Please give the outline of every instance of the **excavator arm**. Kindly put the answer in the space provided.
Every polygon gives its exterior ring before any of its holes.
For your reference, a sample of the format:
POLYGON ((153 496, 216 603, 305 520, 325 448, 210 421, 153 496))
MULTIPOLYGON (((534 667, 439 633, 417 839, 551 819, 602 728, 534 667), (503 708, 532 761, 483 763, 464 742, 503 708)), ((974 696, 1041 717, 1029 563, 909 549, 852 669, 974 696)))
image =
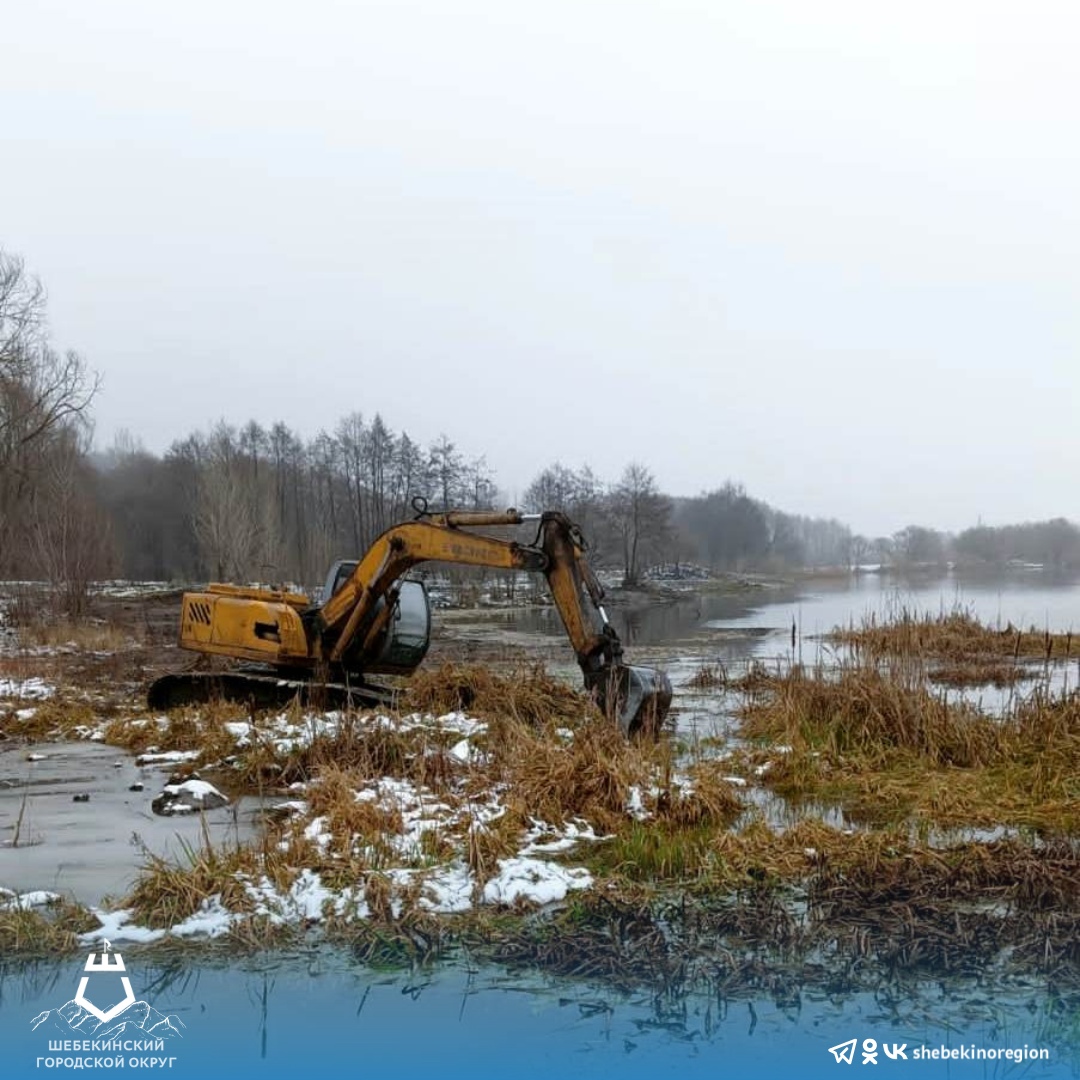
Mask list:
POLYGON ((543 573, 589 690, 595 692, 602 707, 615 716, 628 736, 640 729, 658 730, 670 706, 671 686, 665 675, 653 670, 622 664, 622 646, 602 607, 603 591, 585 558, 585 544, 578 528, 559 512, 529 515, 510 510, 501 513, 463 512, 427 515, 389 529, 374 542, 345 583, 311 617, 313 638, 319 642, 320 658, 334 665, 350 657, 362 667, 364 655, 376 644, 393 611, 392 590, 403 574, 420 562, 431 561, 543 573), (532 545, 467 531, 463 528, 519 525, 539 521, 538 541, 532 545), (585 595, 591 601, 595 615, 582 605, 585 595))
POLYGON ((421 504, 417 519, 394 526, 378 537, 342 584, 316 606, 303 594, 212 583, 205 592, 184 594, 179 645, 202 653, 268 666, 271 672, 244 670, 217 677, 163 676, 149 690, 153 707, 185 702, 205 684, 240 693, 252 689, 271 695, 275 686, 354 685, 358 677, 366 685, 365 673, 411 674, 427 649, 428 604, 421 586, 402 580, 410 568, 427 561, 543 573, 589 689, 628 736, 642 730, 657 733, 668 711, 672 690, 666 675, 655 670, 623 664, 621 644, 603 609, 603 590, 585 559, 585 543, 578 528, 560 512, 526 515, 517 511, 428 513, 421 504), (408 648, 394 654, 394 622, 404 604, 406 589, 420 598, 424 628, 408 648), (472 528, 514 526, 537 521, 537 538, 532 545, 468 530, 472 528))

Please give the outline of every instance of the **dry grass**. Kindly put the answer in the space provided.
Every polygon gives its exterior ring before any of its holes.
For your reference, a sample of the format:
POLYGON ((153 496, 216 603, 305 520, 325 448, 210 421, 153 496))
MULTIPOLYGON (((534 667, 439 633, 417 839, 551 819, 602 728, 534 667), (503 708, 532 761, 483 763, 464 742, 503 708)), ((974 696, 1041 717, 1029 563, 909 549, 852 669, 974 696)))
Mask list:
POLYGON ((856 627, 836 628, 828 636, 829 640, 850 646, 873 657, 910 656, 948 660, 959 663, 989 658, 1012 658, 1067 659, 1075 657, 1073 632, 1053 633, 1033 627, 1026 630, 1009 625, 996 630, 982 623, 970 611, 958 610, 934 615, 917 613, 904 609, 893 617, 880 621, 873 614, 856 627))
POLYGON ((276 834, 269 832, 260 844, 214 847, 205 830, 200 846, 183 843, 183 860, 171 861, 146 850, 144 865, 133 889, 124 901, 124 906, 134 908, 136 921, 153 928, 168 928, 194 915, 207 898, 217 895, 228 910, 253 916, 255 904, 245 888, 245 880, 260 880, 264 875, 279 889, 287 890, 299 869, 278 846, 276 834))
POLYGON ((80 619, 58 618, 54 619, 36 619, 27 624, 19 625, 19 642, 24 647, 70 648, 90 652, 116 652, 142 644, 142 630, 137 626, 124 626, 101 619, 80 619))
POLYGON ((922 968, 940 972, 975 969, 1010 949, 1010 961, 1075 982, 1080 952, 1080 922, 1075 901, 1080 884, 1080 859, 1073 844, 1060 843, 1036 849, 1013 840, 990 844, 966 844, 945 852, 922 851, 900 852, 889 858, 837 867, 827 865, 809 882, 808 903, 812 931, 825 941, 857 947, 862 954, 874 956, 889 968, 922 968))
POLYGON ((110 722, 105 731, 105 739, 110 744, 122 747, 136 754, 143 753, 153 747, 160 751, 200 751, 200 762, 213 763, 232 752, 237 739, 223 726, 227 723, 248 720, 249 716, 243 707, 232 703, 213 702, 204 705, 173 710, 167 714, 154 716, 140 715, 120 717, 110 722))
POLYGON ((588 697, 569 685, 547 674, 541 664, 499 675, 486 666, 473 664, 447 664, 431 671, 423 671, 414 676, 403 696, 402 704, 407 709, 438 715, 460 710, 480 719, 510 719, 536 728, 552 722, 572 724, 597 711, 588 697))
POLYGON ((0 735, 30 741, 61 740, 78 737, 81 733, 76 729, 93 727, 98 721, 98 711, 87 702, 68 699, 61 694, 42 700, 16 700, 10 707, 0 704, 0 735), (16 717, 16 710, 33 709, 32 715, 22 718, 16 717))
POLYGON ((78 935, 97 927, 98 922, 87 910, 67 902, 59 902, 43 910, 33 909, 0 910, 0 951, 6 956, 34 957, 69 953, 79 950, 78 935))
POLYGON ((327 922, 326 935, 332 940, 348 946, 351 955, 359 962, 374 968, 403 968, 414 969, 419 965, 428 964, 455 950, 460 937, 454 930, 465 921, 458 917, 448 919, 410 910, 395 919, 389 906, 380 909, 378 897, 369 889, 368 902, 373 914, 371 919, 359 921, 333 917, 327 922))
POLYGON ((691 829, 702 827, 717 829, 731 824, 744 812, 745 806, 724 776, 727 770, 715 761, 704 760, 690 765, 682 775, 685 779, 672 783, 669 777, 657 800, 655 815, 658 820, 667 825, 691 829))
MULTIPOLYGON (((1030 696, 997 720, 929 691, 916 665, 866 663, 831 672, 749 670, 740 685, 746 695, 744 733, 769 745, 786 743, 792 752, 771 755, 765 782, 794 798, 833 799, 878 828, 851 835, 809 819, 780 832, 747 815, 746 806, 724 778, 732 761, 690 760, 670 741, 630 743, 576 691, 536 671, 498 677, 481 669, 448 667, 428 675, 407 700, 409 708, 437 714, 460 710, 487 720, 472 736, 467 763, 449 752, 462 733, 405 717, 346 714, 329 730, 283 751, 261 736, 256 716, 253 745, 235 753, 232 774, 247 783, 308 781, 306 814, 242 849, 189 848, 179 863, 150 857, 130 898, 138 921, 164 928, 195 914, 209 895, 243 916, 231 939, 254 948, 289 932, 258 915, 245 883, 266 878, 284 895, 304 867, 318 872, 327 888, 353 890, 370 908, 367 921, 332 914, 326 929, 375 962, 408 962, 441 954, 459 934, 487 934, 486 954, 618 978, 637 972, 726 971, 729 942, 854 957, 871 955, 897 968, 963 964, 963 946, 975 957, 1009 943, 1033 965, 1075 965, 1077 918, 1060 916, 1076 908, 1078 855, 1061 844, 966 844, 947 852, 931 848, 929 827, 1010 822, 1047 831, 1080 827, 1080 697, 1030 696), (608 839, 579 846, 565 858, 592 868, 600 886, 587 896, 573 895, 555 920, 523 920, 477 911, 459 922, 421 910, 422 875, 406 880, 390 870, 464 862, 480 888, 540 820, 555 829, 581 819, 608 839), (420 835, 416 851, 402 851, 403 813, 390 801, 358 800, 355 793, 386 777, 409 781, 417 792, 462 814, 420 835), (489 806, 495 792, 506 811, 493 819, 467 809, 489 806), (628 810, 635 802, 650 814, 640 822, 628 810), (321 844, 307 829, 319 817, 321 844)), ((236 709, 174 711, 165 728, 153 723, 153 744, 223 755, 236 749, 223 725, 242 716, 236 709)), ((138 748, 147 727, 128 721, 110 728, 110 736, 138 748)), ((299 731, 306 721, 299 708, 287 717, 299 731)))
POLYGON ((969 660, 950 660, 934 663, 928 670, 928 677, 936 684, 953 687, 982 686, 990 685, 999 688, 1005 688, 1036 677, 1037 673, 1027 662, 1012 660, 999 660, 989 657, 969 660))
POLYGON ((1080 697, 1076 693, 1053 696, 1041 691, 1016 701, 1005 717, 993 717, 929 689, 903 665, 886 672, 869 663, 810 673, 798 668, 775 682, 770 692, 747 701, 743 708, 743 733, 752 739, 793 748, 774 762, 765 778, 770 787, 791 800, 840 804, 850 819, 877 827, 911 819, 922 828, 1009 825, 1059 832, 1080 825, 1080 697))
MULTIPOLYGON (((271 738, 261 739, 257 722, 253 730, 254 743, 237 754, 230 771, 238 782, 254 788, 269 783, 275 786, 316 780, 327 770, 345 770, 358 787, 367 781, 387 777, 406 779, 437 791, 447 791, 456 774, 454 765, 447 756, 447 748, 461 738, 460 734, 431 727, 407 727, 391 716, 350 712, 342 714, 332 731, 318 731, 313 737, 294 742, 283 749, 271 738)), ((294 727, 304 727, 304 719, 297 711, 294 715, 294 727)))
POLYGON ((485 823, 475 818, 471 821, 465 840, 465 860, 477 884, 477 891, 482 890, 483 885, 497 872, 499 860, 513 856, 521 846, 521 838, 527 823, 518 811, 511 810, 492 822, 485 823))
POLYGON ((687 686, 693 689, 704 690, 722 688, 726 686, 728 681, 728 673, 721 663, 715 664, 703 664, 687 682, 687 686))
POLYGON ((357 872, 362 868, 378 868, 392 858, 393 850, 389 843, 390 838, 400 835, 403 829, 402 816, 396 808, 356 798, 358 783, 355 773, 338 766, 329 766, 320 770, 317 783, 311 787, 308 796, 310 816, 323 819, 324 832, 329 838, 324 849, 319 852, 319 862, 324 865, 342 859, 348 860, 350 872, 357 872))
MULTIPOLYGON (((777 955, 803 969, 810 980, 830 978, 854 961, 869 971, 972 972, 1011 948, 1010 963, 1019 970, 1047 972, 1060 982, 1076 982, 1080 960, 1080 920, 1074 900, 1080 891, 1080 853, 1072 843, 967 843, 941 851, 913 843, 904 828, 851 835, 810 820, 778 833, 760 820, 737 832, 708 826, 679 830, 667 825, 635 823, 608 842, 591 848, 590 865, 607 882, 604 889, 574 896, 548 920, 483 912, 448 919, 423 913, 381 873, 367 874, 363 894, 371 916, 361 922, 330 916, 327 934, 354 946, 359 956, 375 963, 400 964, 432 959, 464 938, 471 954, 631 985, 704 978, 733 986, 732 958, 753 951, 775 973, 777 955), (658 887, 658 882, 681 886, 677 894, 658 887), (821 965, 821 956, 831 956, 837 963, 821 965)), ((195 911, 203 896, 242 886, 236 873, 254 875, 256 868, 246 861, 219 860, 216 867, 200 855, 191 868, 199 877, 166 883, 176 901, 161 922, 195 911)), ((275 932, 252 918, 232 935, 241 944, 261 944, 275 932)))
POLYGON ((814 752, 836 758, 855 755, 864 763, 883 763, 899 750, 910 751, 936 765, 969 767, 987 763, 1000 751, 1000 727, 973 707, 949 701, 941 694, 935 694, 919 681, 897 678, 868 665, 850 665, 834 673, 821 670, 813 672, 797 667, 773 682, 769 693, 745 706, 743 732, 750 738, 793 746, 797 752, 814 752))
MULTIPOLYGON (((345 714, 332 729, 283 752, 273 750, 275 784, 305 780, 305 813, 268 834, 260 845, 223 852, 189 849, 180 864, 151 857, 129 902, 151 926, 167 926, 194 913, 205 897, 219 893, 226 908, 250 915, 251 905, 242 877, 265 873, 284 892, 302 867, 316 871, 329 888, 362 888, 373 918, 389 921, 393 903, 402 915, 417 914, 422 879, 411 886, 384 876, 392 868, 432 866, 460 860, 471 870, 477 890, 498 870, 499 861, 520 851, 526 834, 539 820, 559 834, 567 822, 585 821, 599 834, 622 831, 635 823, 628 809, 635 799, 677 841, 701 830, 725 828, 744 808, 714 763, 700 762, 679 771, 670 743, 632 743, 576 693, 538 673, 506 680, 480 680, 479 708, 496 716, 469 738, 473 753, 468 763, 451 756, 448 748, 463 737, 458 730, 417 723, 415 718, 345 714), (407 781, 422 803, 443 806, 438 822, 417 835, 415 846, 404 844, 405 824, 394 795, 357 799, 357 792, 375 793, 378 781, 407 781), (511 694, 514 707, 500 714, 493 710, 511 694), (492 798, 497 791, 503 811, 492 818, 492 798)), ((178 711, 169 717, 171 740, 183 749, 206 734, 206 718, 178 711)), ((426 700, 443 710, 461 685, 461 672, 454 670, 450 686, 427 685, 426 700)), ((239 773, 250 775, 258 745, 236 755, 239 773)))
POLYGON ((627 743, 617 728, 599 715, 580 725, 569 743, 518 720, 505 719, 493 723, 481 744, 492 760, 473 780, 489 790, 492 783, 506 785, 508 802, 524 815, 529 814, 550 822, 559 822, 581 816, 605 831, 624 819, 631 787, 648 783, 650 748, 627 743))
POLYGON ((754 660, 748 665, 743 673, 737 676, 729 676, 724 688, 748 695, 755 695, 767 692, 782 678, 783 672, 779 666, 771 668, 761 660, 754 660))
POLYGON ((134 888, 125 900, 125 905, 132 907, 139 922, 154 928, 167 928, 183 921, 199 910, 204 900, 216 894, 220 895, 224 904, 232 910, 250 910, 251 906, 238 874, 252 875, 261 870, 254 849, 235 849, 225 852, 209 848, 202 850, 187 848, 185 863, 175 863, 156 855, 148 855, 134 888))
POLYGON ((728 823, 743 808, 726 784, 717 781, 703 765, 688 788, 678 782, 673 747, 668 743, 628 742, 615 726, 597 713, 580 723, 569 740, 550 729, 539 731, 519 721, 505 720, 490 723, 488 732, 476 741, 490 757, 471 782, 477 790, 506 787, 505 802, 523 819, 532 816, 555 824, 581 817, 603 832, 615 831, 629 824, 627 809, 634 789, 643 794, 657 818, 673 824, 728 823))
MULTIPOLYGON (((1026 973, 1041 972, 1059 984, 1076 984, 1080 975, 1080 917, 1074 904, 1080 882, 1080 858, 1073 845, 1057 844, 1038 849, 1016 842, 967 844, 945 851, 910 846, 902 832, 846 835, 809 821, 781 835, 760 824, 742 832, 699 837, 700 858, 677 895, 655 894, 647 879, 577 897, 549 921, 503 928, 497 958, 532 964, 565 974, 606 978, 627 986, 646 984, 672 991, 695 983, 709 985, 726 997, 740 988, 758 993, 775 987, 779 1004, 791 986, 858 987, 860 974, 873 984, 903 973, 974 973, 993 963, 1026 973)), ((596 866, 609 874, 640 871, 639 852, 662 853, 662 838, 642 829, 624 848, 636 858, 612 865, 618 845, 596 851, 596 866)))

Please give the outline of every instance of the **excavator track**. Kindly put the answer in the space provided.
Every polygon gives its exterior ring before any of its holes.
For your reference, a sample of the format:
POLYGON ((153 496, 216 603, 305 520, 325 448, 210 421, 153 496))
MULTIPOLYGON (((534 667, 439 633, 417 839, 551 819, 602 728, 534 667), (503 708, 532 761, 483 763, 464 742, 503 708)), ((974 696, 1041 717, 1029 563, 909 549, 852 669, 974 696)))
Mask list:
POLYGON ((333 709, 351 706, 392 706, 395 694, 392 690, 367 684, 351 685, 336 683, 318 683, 300 679, 290 679, 262 671, 247 671, 243 669, 225 672, 187 672, 162 676, 151 684, 147 697, 149 708, 165 710, 220 700, 247 703, 257 708, 284 706, 299 696, 303 704, 320 708, 333 709))

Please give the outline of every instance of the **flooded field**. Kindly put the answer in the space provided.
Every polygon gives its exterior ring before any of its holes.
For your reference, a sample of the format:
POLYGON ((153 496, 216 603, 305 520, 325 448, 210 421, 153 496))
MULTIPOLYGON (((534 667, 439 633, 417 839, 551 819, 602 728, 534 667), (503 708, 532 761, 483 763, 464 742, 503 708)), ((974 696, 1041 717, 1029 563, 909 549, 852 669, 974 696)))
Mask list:
MULTIPOLYGON (((144 888, 137 912, 81 939, 85 950, 108 933, 134 969, 135 993, 185 1025, 175 1067, 191 1077, 249 1068, 266 1077, 296 1075, 317 1042, 326 1065, 395 1068, 401 1075, 715 1075, 719 1072, 822 1076, 865 1063, 946 1076, 1075 1076, 1080 1062, 1080 888, 1073 704, 1067 693, 1079 680, 1070 631, 1080 619, 1080 584, 1031 578, 966 582, 951 577, 912 586, 871 576, 695 595, 653 606, 613 605, 612 616, 633 660, 663 665, 674 685, 673 738, 656 752, 620 748, 585 728, 552 727, 548 743, 533 728, 448 716, 350 728, 333 716, 264 718, 260 745, 232 716, 188 716, 147 733, 129 707, 88 723, 83 738, 8 744, 0 754, 0 884, 20 895, 47 889, 88 904, 126 895, 148 852, 183 863, 204 842, 239 852, 254 841, 258 855, 165 881, 183 937, 139 951, 171 925, 144 888), (249 793, 206 815, 163 819, 148 808, 168 773, 135 762, 150 737, 192 739, 202 731, 236 769, 277 768, 275 803, 293 778, 355 758, 396 772, 394 781, 341 790, 365 809, 346 813, 318 788, 298 784, 289 821, 259 848, 262 802, 249 793), (936 655, 868 658, 869 645, 829 640, 831 630, 955 615, 981 621, 1013 671, 1005 683, 935 684, 936 655), (248 925, 213 892, 235 878, 271 920, 258 958, 191 942, 192 927, 222 936, 248 925), (373 823, 398 835, 341 848, 342 831, 373 829, 373 823), (368 877, 366 893, 334 885, 368 877), (542 757, 546 775, 523 752, 542 757)), ((576 686, 579 675, 552 609, 438 613, 433 661, 480 659, 498 671, 538 660, 576 686)), ((29 1021, 72 999, 82 963, 77 954, 10 964, 0 974, 0 1032, 19 1054, 14 1075, 35 1074, 44 1043, 29 1021)), ((48 677, 24 661, 5 692, 22 687, 21 712, 47 707, 48 677)))
POLYGON ((164 817, 152 813, 151 801, 161 790, 165 780, 160 767, 136 765, 136 757, 100 742, 36 743, 32 750, 14 746, 0 750, 0 832, 7 840, 0 849, 0 883, 19 893, 42 889, 59 893, 87 905, 99 905, 106 896, 120 897, 130 890, 147 850, 176 858, 182 856, 184 844, 199 846, 204 828, 216 842, 249 840, 255 834, 260 800, 250 797, 200 816, 164 817))

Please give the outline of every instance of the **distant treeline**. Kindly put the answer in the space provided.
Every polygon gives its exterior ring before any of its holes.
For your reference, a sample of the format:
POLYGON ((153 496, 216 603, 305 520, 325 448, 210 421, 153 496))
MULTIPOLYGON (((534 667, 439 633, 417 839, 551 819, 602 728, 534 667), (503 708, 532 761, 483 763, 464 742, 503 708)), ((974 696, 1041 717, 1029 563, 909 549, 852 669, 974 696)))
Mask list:
POLYGON ((1018 564, 1056 570, 1080 569, 1080 528, 1063 517, 1046 521, 993 527, 981 525, 967 529, 954 536, 922 527, 912 526, 897 534, 887 556, 892 562, 932 564, 951 562, 963 565, 981 565, 1001 567, 1018 564))
MULTIPOLYGON (((309 440, 282 424, 232 426, 222 422, 177 442, 162 456, 147 451, 131 436, 122 436, 104 453, 91 454, 91 406, 99 383, 78 354, 55 352, 47 337, 44 290, 18 259, 0 252, 0 577, 50 579, 72 609, 85 602, 87 582, 99 578, 318 582, 333 558, 360 554, 383 529, 414 514, 413 501, 421 497, 431 507, 497 508, 506 501, 485 458, 466 459, 446 434, 427 446, 389 428, 380 415, 350 414, 309 440)), ((951 561, 1000 565, 1017 562, 1080 569, 1080 529, 1064 520, 995 528, 980 526, 952 536, 914 525, 890 537, 863 538, 838 521, 787 514, 752 497, 732 481, 693 498, 671 498, 660 491, 647 465, 632 461, 614 481, 556 463, 541 470, 524 494, 522 510, 562 510, 580 524, 596 565, 618 569, 628 584, 638 583, 650 566, 742 571, 865 565, 934 565, 951 561)))

